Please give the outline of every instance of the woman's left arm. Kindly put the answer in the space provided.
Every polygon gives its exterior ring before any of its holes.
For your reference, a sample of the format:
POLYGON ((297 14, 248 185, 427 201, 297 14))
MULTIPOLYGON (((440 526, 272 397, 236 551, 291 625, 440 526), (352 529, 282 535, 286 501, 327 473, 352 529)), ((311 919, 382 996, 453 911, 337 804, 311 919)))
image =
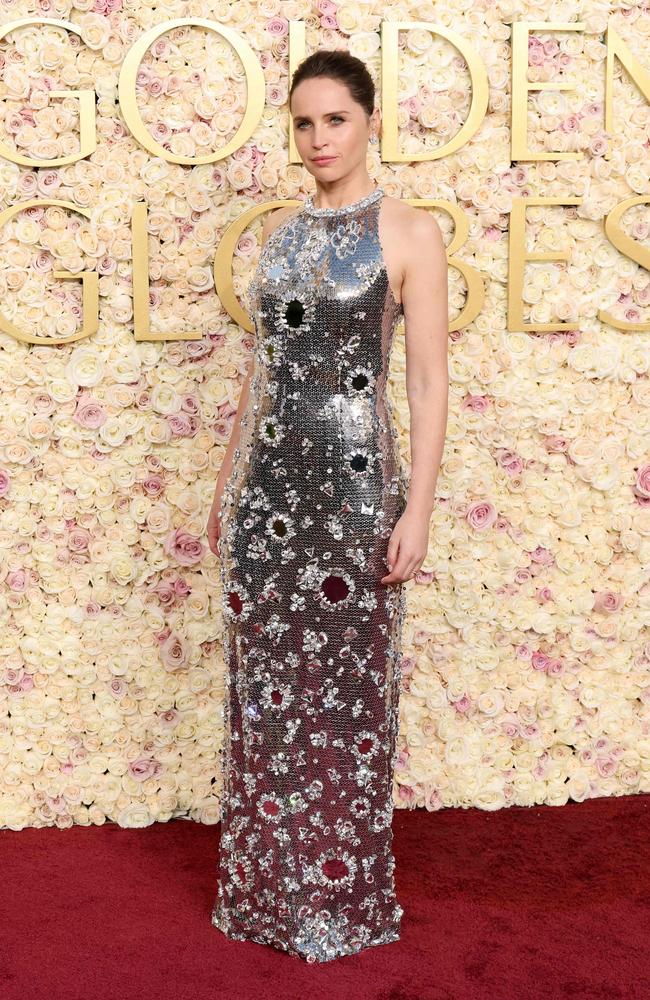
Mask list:
POLYGON ((381 581, 386 584, 401 582, 414 576, 423 563, 427 553, 430 517, 433 510, 436 484, 445 442, 448 408, 448 291, 446 251, 438 223, 424 210, 418 209, 409 227, 402 288, 406 354, 406 385, 410 419, 411 471, 407 505, 390 538, 387 553, 388 574, 381 581))

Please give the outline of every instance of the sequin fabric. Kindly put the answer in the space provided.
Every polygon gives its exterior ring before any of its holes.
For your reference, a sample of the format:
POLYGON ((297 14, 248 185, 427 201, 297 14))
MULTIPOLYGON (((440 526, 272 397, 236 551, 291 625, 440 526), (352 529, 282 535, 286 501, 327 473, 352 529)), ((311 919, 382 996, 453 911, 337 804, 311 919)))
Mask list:
POLYGON ((211 922, 230 938, 268 944, 310 962, 324 962, 399 938, 403 910, 395 896, 391 822, 400 682, 400 650, 405 598, 403 585, 382 585, 388 539, 406 504, 407 484, 402 469, 386 382, 394 329, 403 310, 392 294, 378 233, 383 190, 379 189, 342 208, 317 208, 311 198, 276 227, 262 248, 247 300, 256 328, 253 373, 231 477, 222 495, 220 552, 226 675, 218 893, 211 922))

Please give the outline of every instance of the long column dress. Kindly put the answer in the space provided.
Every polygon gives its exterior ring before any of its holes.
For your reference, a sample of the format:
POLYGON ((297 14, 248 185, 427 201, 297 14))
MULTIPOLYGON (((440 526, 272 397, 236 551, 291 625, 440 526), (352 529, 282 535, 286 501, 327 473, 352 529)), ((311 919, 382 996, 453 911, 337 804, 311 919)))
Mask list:
POLYGON ((392 294, 378 233, 383 190, 379 187, 362 199, 340 208, 317 208, 310 196, 298 212, 281 221, 264 244, 249 293, 257 336, 248 406, 241 419, 240 439, 222 501, 221 574, 227 672, 224 724, 219 885, 211 922, 230 938, 268 944, 311 962, 321 962, 399 939, 403 910, 395 896, 391 819, 400 681, 401 636, 405 605, 404 585, 383 585, 388 538, 406 503, 407 483, 402 469, 386 382, 393 333, 402 310, 392 294))

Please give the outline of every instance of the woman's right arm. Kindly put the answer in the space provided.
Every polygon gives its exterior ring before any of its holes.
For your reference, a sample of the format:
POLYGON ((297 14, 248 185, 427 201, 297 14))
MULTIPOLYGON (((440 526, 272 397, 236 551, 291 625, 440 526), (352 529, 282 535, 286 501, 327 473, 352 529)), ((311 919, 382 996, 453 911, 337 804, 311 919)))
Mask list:
POLYGON ((217 542, 221 536, 221 528, 219 513, 224 487, 232 471, 232 467, 234 452, 239 443, 241 432, 241 420, 248 403, 250 386, 252 374, 252 363, 249 363, 242 385, 237 412, 234 419, 232 432, 217 479, 214 495, 208 521, 207 530, 209 546, 215 555, 219 555, 217 542))
MULTIPOLYGON (((224 488, 226 483, 231 475, 234 453, 240 441, 242 416, 248 404, 250 387, 253 371, 253 363, 252 358, 248 365, 246 374, 243 381, 236 415, 234 419, 232 432, 217 479, 214 496, 208 520, 207 531, 209 546, 214 555, 219 555, 218 542, 221 536, 221 527, 219 515, 224 488)), ((287 209, 278 209, 265 217, 262 232, 262 247, 280 220, 285 216, 287 209)))

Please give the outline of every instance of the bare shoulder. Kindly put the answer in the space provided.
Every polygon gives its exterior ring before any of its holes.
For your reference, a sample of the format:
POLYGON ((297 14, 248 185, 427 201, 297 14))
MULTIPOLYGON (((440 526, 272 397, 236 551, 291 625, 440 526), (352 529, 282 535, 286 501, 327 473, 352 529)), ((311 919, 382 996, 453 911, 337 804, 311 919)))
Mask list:
POLYGON ((267 214, 264 219, 262 234, 262 242, 264 243, 278 226, 300 211, 300 207, 292 206, 284 206, 267 214))
POLYGON ((423 240, 430 243, 432 248, 442 245, 442 234, 439 226, 433 215, 425 208, 413 206, 400 199, 386 196, 384 200, 386 205, 386 217, 391 228, 398 230, 405 245, 411 247, 417 251, 417 244, 421 247, 423 240))
POLYGON ((422 285, 422 274, 430 275, 433 271, 442 278, 447 268, 446 248, 440 228, 434 217, 426 208, 413 206, 402 200, 386 196, 382 210, 386 224, 386 252, 388 266, 394 276, 394 290, 396 301, 398 290, 400 299, 404 304, 412 285, 422 285))

